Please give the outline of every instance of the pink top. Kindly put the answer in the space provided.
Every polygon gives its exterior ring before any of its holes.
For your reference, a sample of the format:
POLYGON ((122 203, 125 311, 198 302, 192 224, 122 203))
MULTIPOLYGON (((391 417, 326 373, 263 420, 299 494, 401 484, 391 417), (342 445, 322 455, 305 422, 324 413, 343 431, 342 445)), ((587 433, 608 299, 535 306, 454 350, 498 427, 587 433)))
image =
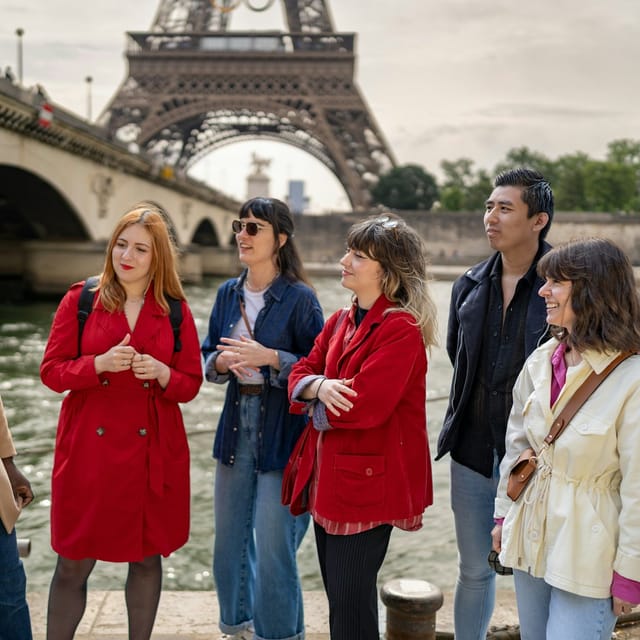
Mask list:
POLYGON ((562 342, 557 346, 551 358, 552 370, 551 389, 550 398, 551 406, 553 406, 566 380, 567 368, 564 357, 566 350, 566 344, 562 342))

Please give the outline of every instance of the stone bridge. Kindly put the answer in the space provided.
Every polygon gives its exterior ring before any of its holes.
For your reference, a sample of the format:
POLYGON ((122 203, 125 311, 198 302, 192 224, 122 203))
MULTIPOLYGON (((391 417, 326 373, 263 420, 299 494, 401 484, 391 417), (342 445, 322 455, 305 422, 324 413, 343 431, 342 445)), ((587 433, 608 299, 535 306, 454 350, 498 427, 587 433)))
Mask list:
POLYGON ((181 275, 186 280, 197 280, 204 274, 237 273, 238 265, 229 222, 237 215, 239 203, 193 179, 173 175, 171 169, 159 166, 149 157, 108 139, 104 131, 51 102, 41 86, 26 90, 0 77, 0 283, 39 294, 58 294, 83 275, 101 272, 106 243, 117 221, 126 210, 140 200, 154 200, 168 211, 172 230, 181 254, 181 275))

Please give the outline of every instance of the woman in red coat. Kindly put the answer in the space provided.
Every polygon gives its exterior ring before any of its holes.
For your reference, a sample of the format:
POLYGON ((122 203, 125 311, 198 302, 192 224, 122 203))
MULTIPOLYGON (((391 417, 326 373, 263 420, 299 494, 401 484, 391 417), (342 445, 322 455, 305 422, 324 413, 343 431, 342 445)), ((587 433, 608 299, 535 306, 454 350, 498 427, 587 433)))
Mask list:
POLYGON ((424 246, 418 234, 395 215, 387 214, 354 224, 347 237, 347 252, 340 262, 342 269, 342 285, 355 293, 351 309, 338 311, 328 320, 309 355, 294 365, 288 380, 293 411, 308 411, 312 417, 294 490, 294 499, 308 490, 309 508, 314 520, 317 551, 330 611, 331 640, 373 640, 378 638, 377 591, 376 578, 387 549, 393 525, 410 531, 421 528, 423 510, 432 503, 431 468, 426 426, 426 348, 435 343, 436 309, 428 291, 424 246))
POLYGON ((174 250, 161 209, 153 203, 140 203, 122 217, 109 242, 105 263, 79 345, 78 307, 83 283, 74 284, 62 300, 54 318, 41 369, 41 380, 55 392, 69 391, 63 401, 58 424, 52 482, 51 537, 58 559, 50 588, 47 627, 47 640, 71 640, 84 612, 88 578, 97 560, 129 563, 126 594, 131 639, 150 638, 161 590, 162 560, 188 540, 190 492, 189 451, 179 403, 193 400, 203 380, 198 335, 176 271, 174 250), (179 301, 182 320, 176 337, 169 316, 169 297, 179 301))

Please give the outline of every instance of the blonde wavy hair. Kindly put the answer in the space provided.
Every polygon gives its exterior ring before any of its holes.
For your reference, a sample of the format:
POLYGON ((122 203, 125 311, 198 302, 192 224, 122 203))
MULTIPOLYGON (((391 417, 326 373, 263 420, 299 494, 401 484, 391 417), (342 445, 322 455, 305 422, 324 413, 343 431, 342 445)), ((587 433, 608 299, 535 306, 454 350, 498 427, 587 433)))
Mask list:
POLYGON ((427 273, 428 265, 424 243, 418 233, 401 218, 390 212, 385 211, 352 225, 347 235, 347 246, 365 254, 371 259, 379 262, 383 271, 381 286, 383 294, 398 306, 387 311, 405 311, 413 317, 422 334, 426 348, 437 345, 437 308, 430 292, 427 273))
POLYGON ((113 312, 123 308, 126 300, 126 293, 115 273, 112 260, 112 253, 117 240, 126 228, 135 224, 142 225, 148 232, 151 238, 152 256, 149 275, 152 282, 154 298, 168 315, 169 307, 166 295, 184 301, 185 296, 177 270, 177 250, 169 232, 169 217, 165 210, 158 204, 148 201, 143 201, 136 204, 123 215, 113 232, 107 248, 104 266, 97 288, 99 288, 99 298, 106 311, 113 312))

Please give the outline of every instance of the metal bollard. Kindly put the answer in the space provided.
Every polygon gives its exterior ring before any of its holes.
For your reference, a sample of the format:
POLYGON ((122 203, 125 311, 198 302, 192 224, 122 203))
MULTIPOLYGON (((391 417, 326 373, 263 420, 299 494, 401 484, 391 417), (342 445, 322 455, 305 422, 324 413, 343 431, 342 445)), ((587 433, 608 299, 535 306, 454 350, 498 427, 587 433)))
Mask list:
POLYGON ((439 588, 428 582, 415 579, 397 579, 385 583, 381 590, 381 600, 387 608, 385 640, 436 640, 436 613, 441 607, 443 603, 443 594, 439 588))
POLYGON ((31 542, 29 538, 18 538, 17 543, 19 555, 22 558, 29 557, 31 550, 31 542))

